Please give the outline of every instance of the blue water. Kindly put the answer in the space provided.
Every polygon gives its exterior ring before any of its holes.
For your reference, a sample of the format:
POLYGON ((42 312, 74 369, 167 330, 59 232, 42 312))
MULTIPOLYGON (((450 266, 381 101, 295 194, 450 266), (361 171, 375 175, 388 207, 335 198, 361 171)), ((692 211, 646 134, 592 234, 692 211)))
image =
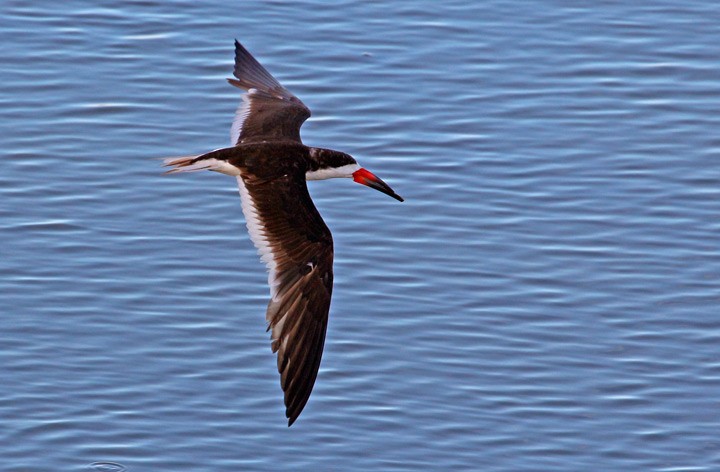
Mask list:
POLYGON ((339 2, 41 1, 2 0, 0 14, 0 471, 167 471, 309 470, 655 471, 720 471, 720 7, 716 1, 566 2, 445 1, 339 2), (325 354, 313 396, 296 425, 287 429, 276 367, 265 328, 266 276, 247 235, 234 180, 212 173, 164 177, 156 158, 202 152, 226 145, 238 95, 223 79, 230 77, 235 36, 314 111, 302 130, 305 143, 348 151, 407 198, 404 204, 345 180, 310 183, 310 190, 336 241, 336 282, 325 354))

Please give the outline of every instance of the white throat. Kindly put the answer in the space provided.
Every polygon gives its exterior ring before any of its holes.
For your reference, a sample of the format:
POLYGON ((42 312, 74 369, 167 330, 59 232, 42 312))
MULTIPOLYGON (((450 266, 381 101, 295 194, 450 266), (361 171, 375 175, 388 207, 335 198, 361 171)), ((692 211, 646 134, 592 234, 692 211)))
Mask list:
POLYGON ((358 164, 349 164, 336 168, 327 168, 306 172, 306 180, 323 180, 333 178, 348 178, 352 177, 352 174, 361 168, 358 164))

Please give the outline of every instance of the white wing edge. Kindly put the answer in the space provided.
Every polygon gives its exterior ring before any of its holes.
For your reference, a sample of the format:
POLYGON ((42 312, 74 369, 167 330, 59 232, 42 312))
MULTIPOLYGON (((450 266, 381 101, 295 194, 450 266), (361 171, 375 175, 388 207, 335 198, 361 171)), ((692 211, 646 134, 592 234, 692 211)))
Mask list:
POLYGON ((256 89, 249 89, 247 93, 242 94, 240 103, 237 109, 230 131, 231 141, 231 145, 234 146, 238 144, 239 138, 244 124, 251 112, 251 99, 250 95, 256 91, 256 89))
POLYGON ((270 287, 270 293, 274 300, 277 293, 277 275, 276 270, 277 264, 272 249, 266 236, 266 231, 263 222, 257 213, 256 207, 253 199, 246 187, 242 177, 238 174, 237 178, 239 191, 241 198, 241 205, 250 237, 257 250, 258 255, 265 264, 269 272, 268 277, 268 283, 270 287))

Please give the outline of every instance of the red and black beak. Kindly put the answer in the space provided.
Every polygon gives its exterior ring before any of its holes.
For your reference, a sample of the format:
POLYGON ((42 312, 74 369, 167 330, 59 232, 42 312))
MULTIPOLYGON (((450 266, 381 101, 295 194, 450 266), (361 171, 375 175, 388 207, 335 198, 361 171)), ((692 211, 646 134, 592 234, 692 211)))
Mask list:
POLYGON ((405 200, 395 193, 389 185, 369 171, 363 168, 361 168, 352 174, 355 182, 365 185, 386 194, 399 201, 403 202, 405 200))

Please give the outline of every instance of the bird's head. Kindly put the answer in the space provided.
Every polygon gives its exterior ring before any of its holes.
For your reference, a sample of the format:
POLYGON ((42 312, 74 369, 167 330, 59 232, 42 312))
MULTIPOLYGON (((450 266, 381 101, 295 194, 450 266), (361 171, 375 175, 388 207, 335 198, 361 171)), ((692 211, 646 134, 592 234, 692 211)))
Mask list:
POLYGON ((390 196, 401 202, 405 200, 395 193, 390 186, 381 179, 366 169, 360 166, 354 158, 348 154, 333 150, 318 148, 311 148, 310 157, 314 164, 314 169, 306 171, 306 180, 322 180, 332 178, 351 178, 356 182, 377 190, 390 196))

